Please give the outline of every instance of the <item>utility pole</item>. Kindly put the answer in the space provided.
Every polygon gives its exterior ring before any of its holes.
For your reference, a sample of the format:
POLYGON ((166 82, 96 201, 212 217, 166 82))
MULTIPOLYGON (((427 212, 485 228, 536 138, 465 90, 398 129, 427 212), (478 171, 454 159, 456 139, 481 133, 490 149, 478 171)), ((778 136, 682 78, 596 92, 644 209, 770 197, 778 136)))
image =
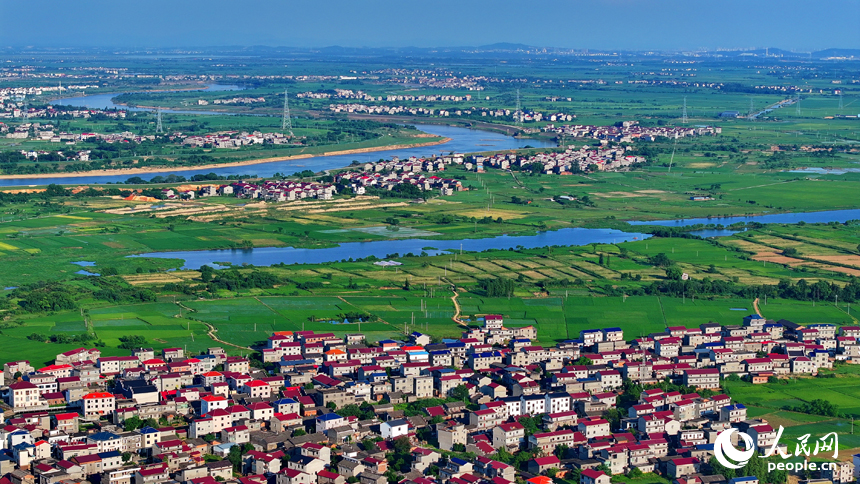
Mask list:
POLYGON ((683 124, 687 124, 688 119, 687 112, 686 95, 683 99, 682 121, 683 124))
POLYGON ((294 136, 292 129, 291 115, 288 103, 288 89, 285 89, 285 93, 282 122, 282 129, 288 132, 291 137, 294 136))

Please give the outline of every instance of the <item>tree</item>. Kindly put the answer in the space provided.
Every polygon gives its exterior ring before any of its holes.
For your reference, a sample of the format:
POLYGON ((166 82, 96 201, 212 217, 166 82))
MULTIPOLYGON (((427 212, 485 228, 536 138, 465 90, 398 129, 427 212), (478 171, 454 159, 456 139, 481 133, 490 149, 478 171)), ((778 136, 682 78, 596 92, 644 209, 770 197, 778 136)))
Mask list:
POLYGON ((642 476, 643 472, 637 467, 632 467, 628 472, 626 475, 628 478, 635 479, 642 476))
POLYGON ((123 452, 122 455, 123 462, 128 462, 132 460, 133 454, 130 452, 123 452))
POLYGON ((512 454, 503 446, 498 449, 496 454, 492 456, 493 459, 504 463, 510 464, 513 460, 514 455, 512 454))
POLYGON ((469 389, 465 385, 461 384, 451 390, 450 389, 450 393, 451 397, 461 401, 465 402, 469 400, 469 389))
POLYGON ((400 436, 394 440, 394 445, 395 454, 406 455, 412 454, 411 453, 412 446, 409 440, 406 436, 400 436))
POLYGON ((305 430, 301 429, 296 429, 295 431, 294 429, 292 436, 295 437, 303 436, 307 434, 307 433, 305 430))
POLYGON ((213 276, 214 270, 213 268, 207 265, 200 266, 200 276, 202 282, 207 283, 211 281, 213 276))
POLYGON ((241 472, 242 468, 242 447, 238 444, 231 447, 227 458, 232 464, 234 472, 241 472))
POLYGON ((650 258, 649 262, 654 266, 661 267, 669 267, 673 262, 667 257, 665 253, 659 253, 654 256, 650 258))
POLYGON ((524 426, 526 438, 538 432, 538 426, 542 421, 541 417, 533 417, 523 416, 518 419, 518 422, 524 426))
POLYGON ((326 407, 332 410, 336 410, 337 408, 337 406, 335 402, 331 401, 326 404, 326 407))
POLYGON ((366 452, 373 454, 374 453, 379 452, 379 448, 373 440, 367 439, 363 441, 362 442, 362 446, 366 452))
POLYGON ((137 416, 133 416, 126 419, 123 423, 124 429, 127 431, 131 431, 144 427, 144 422, 137 416))
POLYGON ((584 356, 582 356, 576 360, 573 364, 576 365, 592 365, 594 361, 584 356))
POLYGON ((547 477, 551 478, 555 478, 557 475, 559 471, 559 469, 552 467, 554 468, 551 468, 547 469, 546 473, 547 477))

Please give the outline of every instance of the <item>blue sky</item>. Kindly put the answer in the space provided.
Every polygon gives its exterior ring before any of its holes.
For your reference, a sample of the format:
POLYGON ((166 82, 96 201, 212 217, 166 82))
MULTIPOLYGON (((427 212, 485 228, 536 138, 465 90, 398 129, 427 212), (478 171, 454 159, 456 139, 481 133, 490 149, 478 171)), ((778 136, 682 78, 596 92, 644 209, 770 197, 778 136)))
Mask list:
POLYGON ((416 46, 421 47, 473 46, 504 42, 572 48, 644 50, 776 47, 801 51, 829 48, 860 48, 860 0, 589 0, 518 0, 257 0, 252 2, 217 0, 75 0, 63 3, 57 0, 0 0, 0 46, 69 46, 164 47, 232 45, 390 47, 416 46))

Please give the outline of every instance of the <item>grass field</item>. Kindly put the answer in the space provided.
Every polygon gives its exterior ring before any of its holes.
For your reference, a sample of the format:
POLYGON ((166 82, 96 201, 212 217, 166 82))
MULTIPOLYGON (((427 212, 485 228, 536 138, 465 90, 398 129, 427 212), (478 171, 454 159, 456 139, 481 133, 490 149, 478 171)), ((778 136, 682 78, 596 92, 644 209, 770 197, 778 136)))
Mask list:
MULTIPOLYGON (((207 337, 207 324, 211 325, 220 339, 242 347, 260 344, 275 331, 311 330, 339 335, 361 332, 371 341, 393 338, 403 339, 404 331, 421 331, 438 338, 458 338, 464 329, 452 321, 455 309, 449 293, 427 297, 388 290, 369 295, 321 296, 261 296, 208 300, 184 300, 181 319, 180 306, 168 300, 157 303, 97 307, 88 310, 87 326, 79 311, 22 319, 3 326, 4 355, 46 364, 58 353, 80 346, 41 343, 26 339, 31 333, 48 334, 54 333, 79 334, 89 330, 107 345, 102 350, 104 355, 124 355, 128 351, 117 348, 121 335, 140 334, 155 349, 185 345, 189 351, 201 351, 208 347, 222 345, 207 337), (342 315, 349 312, 366 313, 378 318, 374 321, 344 323, 342 315)), ((537 328, 539 344, 550 346, 559 341, 578 338, 580 330, 607 327, 621 327, 627 340, 678 325, 693 327, 706 323, 740 324, 742 317, 752 312, 751 301, 742 299, 696 300, 650 296, 600 297, 585 295, 554 296, 537 298, 489 298, 467 292, 460 295, 461 317, 472 322, 486 314, 502 314, 509 327, 533 325, 537 328)), ((778 300, 769 302, 762 312, 770 319, 790 319, 801 323, 826 322, 841 324, 840 315, 847 316, 839 309, 794 301, 778 300)), ((762 387, 751 387, 749 404, 762 408, 779 409, 788 401, 797 402, 788 392, 795 389, 778 387, 772 395, 762 387)), ((859 401, 844 402, 846 408, 860 410, 859 401)), ((227 347, 229 353, 248 353, 238 348, 227 347)), ((810 388, 798 387, 797 394, 801 395, 810 388)))

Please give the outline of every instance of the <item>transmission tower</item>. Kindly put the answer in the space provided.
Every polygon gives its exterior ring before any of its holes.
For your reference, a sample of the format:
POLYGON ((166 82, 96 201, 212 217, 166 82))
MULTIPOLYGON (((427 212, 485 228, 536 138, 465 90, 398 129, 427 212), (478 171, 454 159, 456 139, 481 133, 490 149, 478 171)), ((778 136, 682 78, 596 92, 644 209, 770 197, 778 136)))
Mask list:
POLYGON ((796 105, 796 115, 799 116, 800 116, 801 112, 800 108, 800 104, 801 98, 799 92, 795 103, 796 105))
POLYGON ((840 113, 843 109, 843 95, 841 91, 840 90, 839 99, 839 107, 840 113))
POLYGON ((522 121, 521 105, 520 100, 520 91, 518 88, 516 92, 517 93, 516 102, 516 109, 515 116, 517 126, 521 125, 522 121))
POLYGON ((750 97, 750 106, 749 111, 748 120, 753 121, 754 119, 754 108, 753 99, 754 98, 750 97))
POLYGON ((162 119, 162 113, 160 109, 156 110, 156 133, 162 133, 164 132, 162 119))
POLYGON ((687 112, 686 97, 684 97, 683 107, 682 114, 682 122, 683 124, 687 124, 688 119, 687 112))
POLYGON ((283 111, 282 125, 282 129, 288 132, 291 137, 293 136, 292 125, 290 111, 288 103, 288 91, 289 90, 285 89, 285 95, 283 111))

